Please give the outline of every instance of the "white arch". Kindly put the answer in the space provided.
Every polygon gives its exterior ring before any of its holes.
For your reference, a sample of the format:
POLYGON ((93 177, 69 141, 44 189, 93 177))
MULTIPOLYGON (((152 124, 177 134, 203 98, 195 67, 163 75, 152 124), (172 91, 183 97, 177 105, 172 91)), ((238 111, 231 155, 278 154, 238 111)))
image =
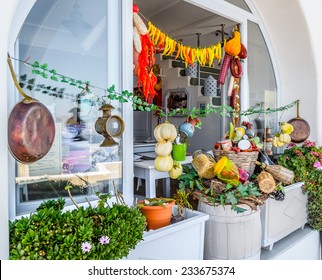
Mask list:
MULTIPOLYGON (((320 107, 322 100, 319 85, 322 79, 317 74, 321 73, 317 60, 321 59, 319 39, 313 35, 314 30, 318 34, 320 16, 314 0, 308 0, 286 1, 287 6, 281 6, 281 1, 277 0, 251 0, 245 1, 254 6, 264 23, 273 46, 281 76, 282 96, 280 103, 285 104, 299 98, 304 101, 301 110, 301 115, 311 124, 312 132, 312 139, 322 143, 322 133, 321 124, 322 113, 320 107), (290 41, 297 43, 290 46, 290 41)), ((0 104, 0 149, 1 161, 0 176, 1 180, 0 189, 0 259, 7 259, 9 254, 9 237, 8 226, 9 214, 14 213, 14 205, 9 205, 9 178, 15 178, 8 173, 8 163, 7 158, 9 158, 7 146, 7 125, 8 103, 6 95, 13 86, 10 78, 6 60, 7 52, 13 52, 14 42, 27 15, 36 0, 14 0, 8 1, 0 0, 1 6, 6 8, 0 10, 1 25, 0 40, 0 64, 5 71, 0 75, 1 92, 2 96, 0 104)), ((294 115, 293 111, 284 115, 285 119, 294 115)))
POLYGON ((2 96, 0 104, 0 147, 1 161, 0 176, 1 180, 0 189, 0 213, 1 211, 0 220, 0 259, 7 259, 9 255, 9 236, 8 221, 14 206, 9 204, 12 193, 11 189, 9 196, 8 167, 9 154, 7 147, 7 127, 8 101, 7 97, 11 91, 12 85, 10 78, 6 60, 7 56, 7 52, 12 52, 14 47, 14 42, 18 35, 20 29, 29 11, 36 1, 37 0, 26 0, 22 1, 18 0, 7 1, 1 0, 1 6, 6 8, 1 9, 0 14, 1 21, 0 44, 0 64, 3 70, 7 68, 7 71, 1 71, 0 80, 2 96))

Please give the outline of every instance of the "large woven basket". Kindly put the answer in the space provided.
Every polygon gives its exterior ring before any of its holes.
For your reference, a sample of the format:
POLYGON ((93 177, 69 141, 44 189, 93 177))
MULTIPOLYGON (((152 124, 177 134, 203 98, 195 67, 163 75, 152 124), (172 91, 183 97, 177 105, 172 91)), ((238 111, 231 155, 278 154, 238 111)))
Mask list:
POLYGON ((250 177, 254 172, 254 171, 259 152, 258 151, 250 152, 242 152, 236 153, 233 151, 226 151, 215 149, 213 149, 213 154, 216 161, 220 159, 224 156, 225 156, 231 160, 239 167, 249 173, 250 177))

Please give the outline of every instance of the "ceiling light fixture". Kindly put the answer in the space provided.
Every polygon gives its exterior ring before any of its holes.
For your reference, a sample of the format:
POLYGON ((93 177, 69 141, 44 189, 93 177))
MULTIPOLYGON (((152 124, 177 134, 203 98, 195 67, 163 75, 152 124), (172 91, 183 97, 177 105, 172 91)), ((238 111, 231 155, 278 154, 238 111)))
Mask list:
POLYGON ((62 21, 62 25, 70 30, 73 35, 73 36, 77 37, 77 38, 81 36, 86 29, 90 29, 91 27, 91 25, 90 24, 85 22, 84 20, 84 16, 80 11, 80 7, 78 3, 78 0, 76 0, 74 7, 74 9, 70 14, 70 15, 69 19, 65 20, 62 21))

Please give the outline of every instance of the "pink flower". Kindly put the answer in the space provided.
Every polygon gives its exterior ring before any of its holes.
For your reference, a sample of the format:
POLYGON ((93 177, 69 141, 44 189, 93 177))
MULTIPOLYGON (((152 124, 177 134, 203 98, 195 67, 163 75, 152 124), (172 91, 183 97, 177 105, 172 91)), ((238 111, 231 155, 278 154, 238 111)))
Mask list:
POLYGON ((318 152, 312 151, 309 153, 314 156, 319 157, 320 155, 318 152))
POLYGON ((89 252, 91 250, 92 246, 89 242, 83 242, 81 246, 82 251, 85 253, 85 252, 89 252))
POLYGON ((303 157, 304 157, 303 153, 299 150, 296 150, 295 152, 298 156, 303 157))
POLYGON ((287 148, 291 148, 295 146, 296 146, 296 144, 292 142, 290 142, 287 147, 287 148))
POLYGON ((109 244, 110 240, 111 239, 107 236, 102 236, 99 240, 99 241, 101 245, 108 244, 109 244))
POLYGON ((320 162, 316 162, 313 164, 313 168, 314 167, 319 170, 322 170, 322 164, 320 162))
POLYGON ((308 140, 304 141, 304 142, 302 146, 307 147, 311 147, 315 146, 315 142, 308 140))

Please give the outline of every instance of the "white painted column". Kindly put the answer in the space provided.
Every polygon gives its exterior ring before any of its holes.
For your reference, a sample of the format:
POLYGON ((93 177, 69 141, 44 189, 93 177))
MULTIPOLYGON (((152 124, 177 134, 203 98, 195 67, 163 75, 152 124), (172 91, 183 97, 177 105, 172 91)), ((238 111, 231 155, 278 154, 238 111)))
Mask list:
MULTIPOLYGON (((134 202, 134 193, 133 178, 134 174, 133 161, 133 111, 131 103, 123 103, 123 109, 122 113, 125 124, 125 130, 123 136, 123 145, 122 149, 123 155, 123 193, 126 203, 130 205, 134 202)), ((132 35, 133 31, 133 23, 132 8, 133 0, 123 0, 122 3, 122 69, 122 90, 128 90, 133 93, 133 67, 132 69, 133 61, 133 39, 132 35)))

